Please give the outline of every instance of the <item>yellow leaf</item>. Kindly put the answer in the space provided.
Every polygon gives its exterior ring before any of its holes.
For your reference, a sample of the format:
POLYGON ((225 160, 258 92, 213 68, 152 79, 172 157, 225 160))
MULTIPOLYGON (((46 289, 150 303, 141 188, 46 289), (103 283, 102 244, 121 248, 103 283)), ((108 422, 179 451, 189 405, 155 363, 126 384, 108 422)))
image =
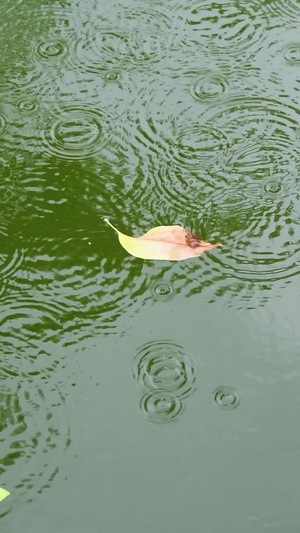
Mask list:
POLYGON ((117 232, 120 243, 127 252, 136 257, 144 259, 163 260, 169 260, 176 261, 199 256, 204 253, 209 251, 214 248, 223 244, 211 244, 202 240, 196 235, 177 225, 169 226, 159 226, 152 229, 140 237, 134 237, 128 236, 122 233, 113 226, 107 218, 103 219, 117 232))
POLYGON ((10 495, 10 494, 11 493, 6 490, 0 487, 0 502, 4 499, 10 495))

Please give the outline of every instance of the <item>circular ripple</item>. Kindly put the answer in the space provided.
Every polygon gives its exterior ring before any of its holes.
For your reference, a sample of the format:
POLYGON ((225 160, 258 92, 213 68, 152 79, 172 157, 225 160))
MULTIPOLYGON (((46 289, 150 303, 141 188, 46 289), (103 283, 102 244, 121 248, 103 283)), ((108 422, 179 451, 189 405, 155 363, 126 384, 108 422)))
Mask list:
POLYGON ((160 9, 134 10, 124 7, 118 6, 119 12, 114 12, 114 19, 101 17, 101 25, 95 29, 95 19, 92 23, 92 28, 88 27, 84 36, 77 42, 77 56, 80 62, 80 66, 86 71, 96 73, 113 67, 117 67, 126 70, 134 68, 139 68, 158 61, 164 56, 171 43, 173 22, 169 15, 160 9), (118 24, 116 28, 116 20, 118 20, 118 24))
POLYGON ((189 357, 185 353, 182 347, 169 341, 159 341, 157 342, 151 342, 141 347, 138 352, 134 362, 134 377, 141 386, 149 390, 159 389, 174 393, 181 399, 189 396, 195 389, 195 379, 194 369, 189 357))
POLYGON ((214 399, 218 406, 222 408, 223 409, 230 410, 235 408, 240 404, 240 400, 239 396, 237 392, 233 387, 228 386, 224 386, 217 389, 213 392, 214 399))
POLYGON ((286 46, 283 51, 283 54, 285 59, 288 64, 296 66, 300 66, 300 42, 296 42, 298 43, 291 43, 286 46))
POLYGON ((299 214, 299 166, 300 146, 297 137, 300 112, 296 108, 285 106, 273 99, 235 99, 216 112, 212 109, 203 115, 208 124, 212 123, 216 129, 222 128, 228 140, 228 146, 224 158, 224 172, 226 186, 223 190, 223 196, 218 198, 218 210, 223 219, 223 242, 231 243, 230 249, 224 249, 220 255, 215 255, 212 260, 219 263, 225 273, 232 273, 236 278, 255 282, 259 279, 273 281, 300 273, 300 240, 290 237, 298 234, 299 214), (230 220, 234 230, 226 229, 226 219, 230 220))
POLYGON ((1 391, 0 396, 0 442, 1 446, 0 473, 14 480, 14 485, 10 485, 11 491, 25 496, 28 501, 32 501, 36 494, 41 492, 50 486, 61 465, 63 452, 69 444, 69 429, 64 418, 64 398, 53 381, 53 377, 35 370, 23 375, 11 373, 5 375, 0 368, 1 391))
POLYGON ((272 2, 264 1, 266 2, 259 3, 260 10, 268 17, 280 17, 280 26, 286 27, 286 25, 293 26, 291 25, 299 26, 298 19, 299 21, 299 4, 298 0, 286 0, 283 2, 280 0, 272 0, 272 2))
MULTIPOLYGON (((132 127, 132 132, 128 133, 127 154, 130 148, 134 158, 139 157, 138 168, 135 172, 134 182, 130 192, 130 196, 135 204, 150 202, 149 211, 159 213, 164 217, 167 210, 171 220, 178 217, 178 213, 189 212, 198 212, 207 191, 211 192, 222 185, 215 175, 225 166, 223 162, 227 148, 228 142, 223 125, 219 128, 203 119, 203 110, 194 103, 188 107, 180 102, 180 95, 170 87, 161 86, 161 93, 166 96, 159 102, 152 86, 142 96, 143 101, 139 115, 132 127), (169 106, 161 104, 169 97, 179 110, 176 116, 171 115, 169 106)), ((184 96, 185 101, 189 84, 185 83, 184 96)), ((130 126, 130 117, 126 122, 126 127, 130 126)), ((157 80, 158 84, 162 82, 157 80)))
POLYGON ((154 299, 165 302, 166 301, 168 301, 174 297, 174 291, 173 286, 169 283, 161 281, 157 282, 156 280, 153 284, 152 282, 151 291, 154 298, 154 299))
POLYGON ((207 75, 199 78, 196 82, 190 89, 191 94, 194 99, 203 102, 209 102, 218 100, 223 94, 226 90, 226 81, 221 76, 215 75, 207 75))
POLYGON ((143 414, 147 417, 149 421, 156 423, 166 423, 174 421, 183 411, 184 405, 180 399, 172 392, 164 390, 155 390, 144 395, 141 399, 140 404, 140 408, 143 414))
POLYGON ((173 140, 171 147, 171 152, 174 161, 180 168, 193 170, 200 169, 205 165, 212 165, 215 160, 222 156, 222 153, 227 144, 227 140, 223 131, 213 127, 212 125, 200 124, 197 122, 191 123, 179 124, 175 128, 173 140))
POLYGON ((0 226, 0 279, 6 278, 10 278, 15 271, 19 268, 22 263, 24 259, 24 251, 17 246, 15 239, 4 230, 3 231, 0 226))
POLYGON ((53 39, 51 40, 47 40, 42 42, 37 45, 36 49, 36 53, 39 59, 46 60, 52 59, 57 57, 66 55, 68 51, 67 43, 61 40, 57 39, 53 39))
POLYGON ((85 159, 91 157, 105 147, 109 140, 108 130, 105 118, 101 110, 90 109, 90 108, 81 103, 62 107, 59 112, 42 116, 39 123, 40 130, 42 134, 44 148, 49 155, 53 155, 65 159, 85 159))
POLYGON ((194 2, 186 16, 189 27, 188 34, 192 42, 199 47, 199 42, 203 43, 211 53, 218 55, 232 53, 235 55, 241 50, 245 53, 248 49, 248 55, 253 54, 264 36, 264 26, 256 14, 256 3, 249 1, 246 5, 240 6, 237 2, 215 3, 204 3, 194 2))
POLYGON ((85 9, 81 6, 77 9, 73 5, 72 9, 64 8, 57 5, 33 7, 26 4, 16 5, 6 13, 6 24, 2 28, 0 39, 0 45, 5 59, 4 68, 5 74, 2 78, 1 91, 10 95, 14 93, 21 95, 32 93, 37 94, 41 91, 52 90, 60 76, 59 70, 43 68, 51 63, 57 67, 62 58, 68 57, 68 64, 72 63, 72 57, 79 30, 87 17, 85 9), (36 43, 35 36, 39 36, 40 41, 36 43))
POLYGON ((270 178, 272 179, 267 179, 263 184, 263 193, 265 197, 269 197, 270 199, 275 198, 276 198, 281 195, 284 191, 285 187, 284 186, 284 180, 280 181, 275 179, 270 178))
POLYGON ((111 71, 106 72, 104 77, 106 81, 110 82, 114 82, 118 80, 120 77, 120 73, 118 71, 114 70, 109 70, 111 71))
POLYGON ((36 112, 38 109, 38 102, 32 99, 23 99, 19 101, 17 105, 18 109, 23 113, 30 114, 36 112))
POLYGON ((5 129, 7 124, 7 120, 5 115, 1 113, 0 114, 0 134, 2 134, 3 133, 5 129))
MULTIPOLYGON (((40 299, 35 298, 30 291, 31 287, 28 285, 26 298, 20 294, 10 293, 1 301, 0 322, 1 329, 6 337, 6 353, 12 353, 17 352, 16 358, 20 360, 19 365, 23 364, 22 359, 29 344, 33 353, 36 357, 38 341, 43 342, 53 340, 62 333, 62 325, 61 320, 67 312, 67 308, 65 299, 58 302, 45 293, 40 295, 40 299)), ((20 274, 24 274, 24 269, 20 274)), ((15 280, 17 285, 18 279, 15 280)))
POLYGON ((152 63, 161 60, 174 42, 174 24, 175 16, 173 19, 169 9, 166 13, 162 10, 149 8, 138 10, 125 10, 122 22, 131 29, 131 34, 130 45, 136 64, 152 63))
MULTIPOLYGON (((1 301, 0 318, 0 326, 12 354, 17 352, 20 366, 25 359, 24 351, 30 342, 31 351, 38 352, 36 344, 47 341, 65 343, 69 346, 83 340, 99 335, 115 335, 122 336, 128 327, 125 317, 139 311, 142 300, 151 299, 151 293, 147 288, 147 281, 151 276, 151 268, 143 275, 144 264, 137 265, 134 258, 123 259, 122 253, 111 254, 112 235, 106 223, 101 224, 95 212, 98 207, 112 216, 115 208, 113 204, 118 196, 108 192, 97 199, 97 187, 103 189, 103 180, 94 178, 104 172, 102 168, 91 175, 91 195, 89 199, 89 215, 77 218, 76 213, 71 213, 69 222, 64 231, 54 223, 44 227, 43 239, 38 232, 35 238, 31 237, 28 242, 22 241, 26 254, 22 265, 13 277, 13 285, 15 292, 10 293, 1 301), (129 280, 135 278, 136 282, 134 288, 129 280), (84 218, 88 224, 84 228, 84 218), (39 290, 35 290, 38 282, 39 290)), ((68 175, 70 169, 63 166, 67 172, 65 184, 69 191, 75 186, 77 194, 71 200, 85 212, 86 204, 83 200, 82 173, 78 168, 78 190, 74 183, 77 174, 72 169, 72 175, 68 175)), ((44 211, 41 218, 31 219, 30 234, 40 225, 40 220, 45 220, 44 211)), ((61 171, 58 178, 59 184, 65 172, 61 171)), ((45 190, 41 188, 41 196, 45 190)), ((112 174, 108 172, 110 179, 112 174)))

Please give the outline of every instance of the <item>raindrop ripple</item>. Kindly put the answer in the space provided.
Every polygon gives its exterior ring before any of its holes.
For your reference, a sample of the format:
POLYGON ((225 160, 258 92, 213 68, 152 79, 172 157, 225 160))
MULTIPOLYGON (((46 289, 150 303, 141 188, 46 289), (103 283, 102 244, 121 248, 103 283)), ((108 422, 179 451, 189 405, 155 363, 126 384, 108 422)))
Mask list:
POLYGON ((59 389, 53 381, 53 374, 46 372, 40 371, 34 367, 26 374, 10 371, 6 373, 2 366, 0 372, 1 391, 0 396, 0 442, 1 446, 0 473, 14 480, 14 485, 10 485, 12 492, 21 494, 29 503, 39 493, 50 487, 61 465, 63 451, 70 445, 69 427, 66 423, 64 406, 65 400, 59 389))
POLYGON ((169 391, 163 390, 156 390, 145 394, 141 399, 140 406, 141 411, 148 420, 154 423, 166 423, 174 421, 179 415, 183 413, 184 405, 177 395, 169 391))
POLYGON ((263 39, 265 22, 263 18, 259 19, 256 15, 256 2, 251 0, 246 4, 241 5, 238 3, 231 1, 224 3, 215 3, 192 2, 191 6, 187 10, 186 17, 188 28, 188 34, 189 40, 199 46, 200 41, 210 52, 218 57, 222 54, 237 56, 239 51, 242 51, 244 55, 252 56, 263 39))
POLYGON ((263 98, 237 98, 226 102, 226 106, 207 110, 203 117, 208 125, 213 124, 216 129, 222 128, 228 141, 220 174, 223 183, 222 196, 219 195, 219 183, 214 192, 211 182, 211 202, 218 204, 218 213, 223 225, 223 242, 228 242, 231 246, 222 250, 222 254, 215 255, 212 259, 225 274, 232 275, 238 279, 254 283, 260 280, 264 282, 287 278, 300 273, 300 238, 297 238, 300 218, 299 169, 300 144, 297 135, 300 113, 297 109, 274 100, 263 98), (234 231, 226 228, 226 219, 234 221, 234 231))
POLYGON ((240 400, 239 396, 237 392, 233 387, 227 386, 222 386, 214 391, 213 395, 215 401, 220 408, 227 410, 231 410, 236 408, 240 404, 240 400))
POLYGON ((39 128, 42 133, 43 146, 46 153, 65 159, 85 159, 90 157, 100 151, 106 146, 110 139, 109 130, 107 122, 107 115, 100 109, 93 108, 82 103, 61 106, 60 110, 44 113, 39 120, 39 128))
POLYGON ((174 393, 180 399, 186 398, 191 395, 195 388, 195 374, 193 365, 190 358, 184 351, 182 347, 169 341, 154 341, 146 344, 139 349, 134 362, 134 369, 133 374, 135 379, 142 388, 150 390, 163 390, 174 393))

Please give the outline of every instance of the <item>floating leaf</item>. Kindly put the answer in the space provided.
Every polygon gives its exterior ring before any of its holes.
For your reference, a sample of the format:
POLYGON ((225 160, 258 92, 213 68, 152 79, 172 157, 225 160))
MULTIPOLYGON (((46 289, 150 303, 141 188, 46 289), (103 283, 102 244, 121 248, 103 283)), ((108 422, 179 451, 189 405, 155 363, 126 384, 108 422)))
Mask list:
POLYGON ((165 260, 169 260, 176 261, 199 256, 204 253, 209 251, 214 248, 223 244, 211 244, 202 240, 196 235, 177 225, 169 226, 159 226, 152 229, 140 237, 134 237, 128 236, 122 233, 113 226, 107 218, 103 219, 117 232, 120 243, 127 252, 136 257, 144 259, 165 260))
POLYGON ((11 493, 6 490, 0 487, 0 502, 6 498, 6 497, 10 495, 10 494, 11 493))

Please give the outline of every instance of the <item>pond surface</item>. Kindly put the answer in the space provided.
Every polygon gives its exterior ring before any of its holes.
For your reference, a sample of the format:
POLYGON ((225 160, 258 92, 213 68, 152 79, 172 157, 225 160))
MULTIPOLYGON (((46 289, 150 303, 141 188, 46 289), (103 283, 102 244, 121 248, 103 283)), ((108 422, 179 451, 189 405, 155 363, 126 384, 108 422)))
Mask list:
POLYGON ((300 2, 296 0, 162 1, 158 0, 84 1, 3 0, 0 27, 0 344, 0 485, 12 493, 0 506, 1 532, 57 532, 226 533, 299 532, 300 428, 300 341, 299 318, 300 276, 300 2), (127 254, 103 218, 108 217, 124 234, 141 235, 156 225, 180 224, 211 242, 222 242, 225 246, 201 257, 180 262, 143 261, 127 254))

